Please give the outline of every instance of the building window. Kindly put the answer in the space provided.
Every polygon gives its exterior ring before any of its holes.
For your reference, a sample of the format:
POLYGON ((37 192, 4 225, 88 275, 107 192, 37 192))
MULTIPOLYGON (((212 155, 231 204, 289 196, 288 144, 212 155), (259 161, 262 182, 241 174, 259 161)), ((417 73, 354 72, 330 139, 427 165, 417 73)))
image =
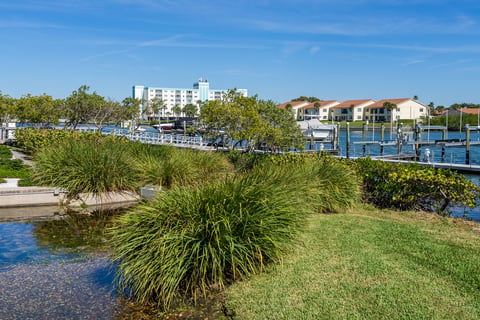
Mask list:
POLYGON ((422 108, 419 109, 420 112, 424 112, 424 109, 422 108))
POLYGON ((357 112, 362 112, 362 109, 361 108, 357 108, 357 112))

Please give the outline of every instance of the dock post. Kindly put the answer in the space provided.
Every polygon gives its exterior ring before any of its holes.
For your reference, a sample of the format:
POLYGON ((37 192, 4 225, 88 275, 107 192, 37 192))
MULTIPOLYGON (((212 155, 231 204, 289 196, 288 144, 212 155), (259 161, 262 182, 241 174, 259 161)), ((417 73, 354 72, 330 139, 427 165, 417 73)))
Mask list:
POLYGON ((313 150, 313 138, 314 140, 313 135, 313 128, 310 136, 309 149, 309 150, 313 150))
POLYGON ((384 148, 383 144, 384 140, 385 126, 383 122, 381 125, 381 138, 380 151, 380 155, 383 156, 384 154, 384 148))
POLYGON ((441 153, 441 161, 444 162, 445 162, 445 144, 442 144, 441 153))
POLYGON ((401 154, 402 142, 402 123, 398 123, 397 126, 397 155, 399 155, 401 154))
POLYGON ((338 123, 337 126, 336 144, 336 148, 334 149, 339 148, 340 144, 340 123, 338 123))
POLYGON ((331 141, 331 148, 332 150, 336 150, 336 142, 337 136, 338 134, 337 129, 338 128, 334 127, 333 128, 332 134, 333 133, 331 141))
POLYGON ((467 124, 465 125, 466 137, 466 164, 469 165, 470 163, 470 131, 469 124, 467 124))
POLYGON ((346 124, 346 158, 349 159, 350 159, 350 126, 348 122, 346 124))
POLYGON ((366 138, 366 134, 368 127, 368 120, 363 123, 362 138, 362 143, 363 141, 362 148, 362 156, 365 157, 366 155, 366 143, 365 145, 366 138))
POLYGON ((418 142, 419 141, 421 141, 421 129, 419 124, 417 123, 415 126, 415 143, 415 149, 416 161, 418 161, 420 160, 421 152, 421 146, 418 142))

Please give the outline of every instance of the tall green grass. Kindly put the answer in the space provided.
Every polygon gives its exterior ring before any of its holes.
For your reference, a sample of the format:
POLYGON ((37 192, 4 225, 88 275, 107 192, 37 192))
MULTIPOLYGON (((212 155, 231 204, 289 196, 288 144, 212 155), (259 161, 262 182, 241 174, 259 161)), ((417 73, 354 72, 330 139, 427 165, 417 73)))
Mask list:
POLYGON ((152 146, 151 148, 143 147, 137 158, 136 164, 136 168, 141 176, 144 184, 161 186, 163 188, 169 189, 178 186, 194 186, 218 180, 223 179, 229 174, 233 174, 233 167, 227 159, 222 153, 216 153, 187 149, 180 149, 167 146, 152 146))
POLYGON ((68 139, 57 145, 39 151, 35 156, 34 181, 39 184, 53 186, 65 189, 68 196, 74 197, 82 193, 89 193, 98 195, 111 191, 137 191, 139 184, 139 180, 133 164, 134 160, 129 151, 130 143, 119 140, 106 139, 101 136, 92 136, 81 139, 72 140, 68 139))
MULTIPOLYGON (((122 216, 113 230, 113 260, 119 262, 118 277, 120 287, 127 289, 138 302, 152 302, 167 308, 178 298, 192 297, 205 293, 212 288, 222 288, 233 281, 262 271, 267 264, 280 262, 283 256, 292 246, 297 235, 302 228, 305 216, 314 213, 319 207, 319 201, 329 201, 335 198, 326 196, 333 188, 322 187, 321 180, 315 175, 321 173, 313 163, 281 165, 271 164, 257 167, 247 174, 242 174, 208 185, 201 185, 196 188, 175 188, 150 201, 137 206, 126 215, 122 216)), ((342 200, 331 207, 337 208, 351 204, 342 200)), ((328 204, 321 207, 326 210, 328 204)), ((356 198, 354 193, 350 198, 356 198)))

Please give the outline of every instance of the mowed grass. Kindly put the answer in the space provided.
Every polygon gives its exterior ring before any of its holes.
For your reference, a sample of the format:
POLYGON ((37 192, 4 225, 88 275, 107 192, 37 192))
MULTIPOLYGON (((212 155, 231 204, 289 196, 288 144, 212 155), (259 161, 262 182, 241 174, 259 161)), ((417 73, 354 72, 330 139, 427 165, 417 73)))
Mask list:
POLYGON ((301 235, 301 243, 294 252, 285 258, 282 266, 277 266, 266 273, 235 284, 226 291, 225 301, 227 308, 234 311, 236 319, 480 319, 480 234, 478 224, 439 217, 428 214, 401 213, 371 209, 356 209, 347 214, 309 216, 307 231, 301 235))

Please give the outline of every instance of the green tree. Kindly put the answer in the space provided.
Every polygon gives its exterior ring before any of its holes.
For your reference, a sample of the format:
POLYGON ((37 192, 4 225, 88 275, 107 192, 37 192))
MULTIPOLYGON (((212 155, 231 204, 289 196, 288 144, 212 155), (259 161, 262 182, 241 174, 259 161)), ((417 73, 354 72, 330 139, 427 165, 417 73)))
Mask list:
POLYGON ((165 107, 166 108, 164 101, 157 97, 154 97, 149 103, 149 112, 150 112, 154 115, 152 116, 157 116, 158 120, 158 123, 160 123, 160 116, 162 109, 163 111, 165 107))
POLYGON ((383 103, 383 107, 384 109, 389 111, 390 117, 390 137, 392 136, 393 128, 393 115, 394 115, 393 111, 397 109, 397 105, 389 101, 386 101, 383 103))
POLYGON ((188 117, 194 117, 197 113, 198 111, 198 107, 196 105, 192 104, 186 104, 183 109, 183 113, 188 117))
POLYGON ((321 100, 316 97, 312 96, 312 97, 301 96, 292 100, 293 101, 307 101, 311 103, 312 103, 316 101, 323 101, 321 100))
POLYGON ((173 114, 178 118, 181 114, 182 113, 182 109, 177 103, 172 109, 173 114))
POLYGON ((120 118, 127 120, 127 119, 131 121, 130 128, 132 132, 136 130, 145 109, 141 109, 142 101, 138 99, 131 97, 126 97, 122 102, 123 111, 120 118))
POLYGON ((59 119, 59 108, 61 104, 60 101, 56 101, 50 96, 45 94, 38 96, 34 96, 27 94, 16 100, 14 107, 16 119, 21 122, 39 125, 48 125, 58 123, 59 119))
POLYGON ((282 150, 288 150, 289 148, 300 149, 304 149, 304 135, 299 126, 292 112, 286 109, 278 108, 274 102, 270 100, 267 101, 263 100, 258 100, 259 108, 259 112, 267 125, 263 132, 263 136, 259 136, 259 141, 263 142, 271 146, 273 151, 282 150))
POLYGON ((250 97, 245 97, 234 90, 230 90, 221 101, 209 101, 204 104, 200 111, 200 120, 204 131, 207 138, 213 140, 221 138, 225 143, 235 141, 234 147, 242 142, 246 146, 252 148, 261 144, 268 146, 272 151, 292 147, 301 147, 301 143, 298 143, 300 137, 304 138, 290 110, 278 108, 274 102, 261 100, 256 96, 250 97))
POLYGON ((74 129, 81 123, 85 123, 91 121, 98 109, 105 103, 105 99, 101 96, 94 92, 90 94, 88 91, 90 89, 89 86, 83 85, 77 90, 73 91, 71 95, 65 99, 64 108, 64 115, 67 121, 66 128, 70 127, 70 128, 74 129))
POLYGON ((1 91, 0 92, 0 126, 2 122, 3 123, 9 122, 13 117, 14 113, 14 107, 15 99, 7 95, 3 95, 1 91))
POLYGON ((117 117, 120 113, 121 104, 117 101, 112 100, 108 99, 102 102, 102 103, 98 105, 98 108, 94 109, 90 120, 95 124, 98 129, 100 129, 103 123, 108 121, 114 122, 118 122, 117 117))

